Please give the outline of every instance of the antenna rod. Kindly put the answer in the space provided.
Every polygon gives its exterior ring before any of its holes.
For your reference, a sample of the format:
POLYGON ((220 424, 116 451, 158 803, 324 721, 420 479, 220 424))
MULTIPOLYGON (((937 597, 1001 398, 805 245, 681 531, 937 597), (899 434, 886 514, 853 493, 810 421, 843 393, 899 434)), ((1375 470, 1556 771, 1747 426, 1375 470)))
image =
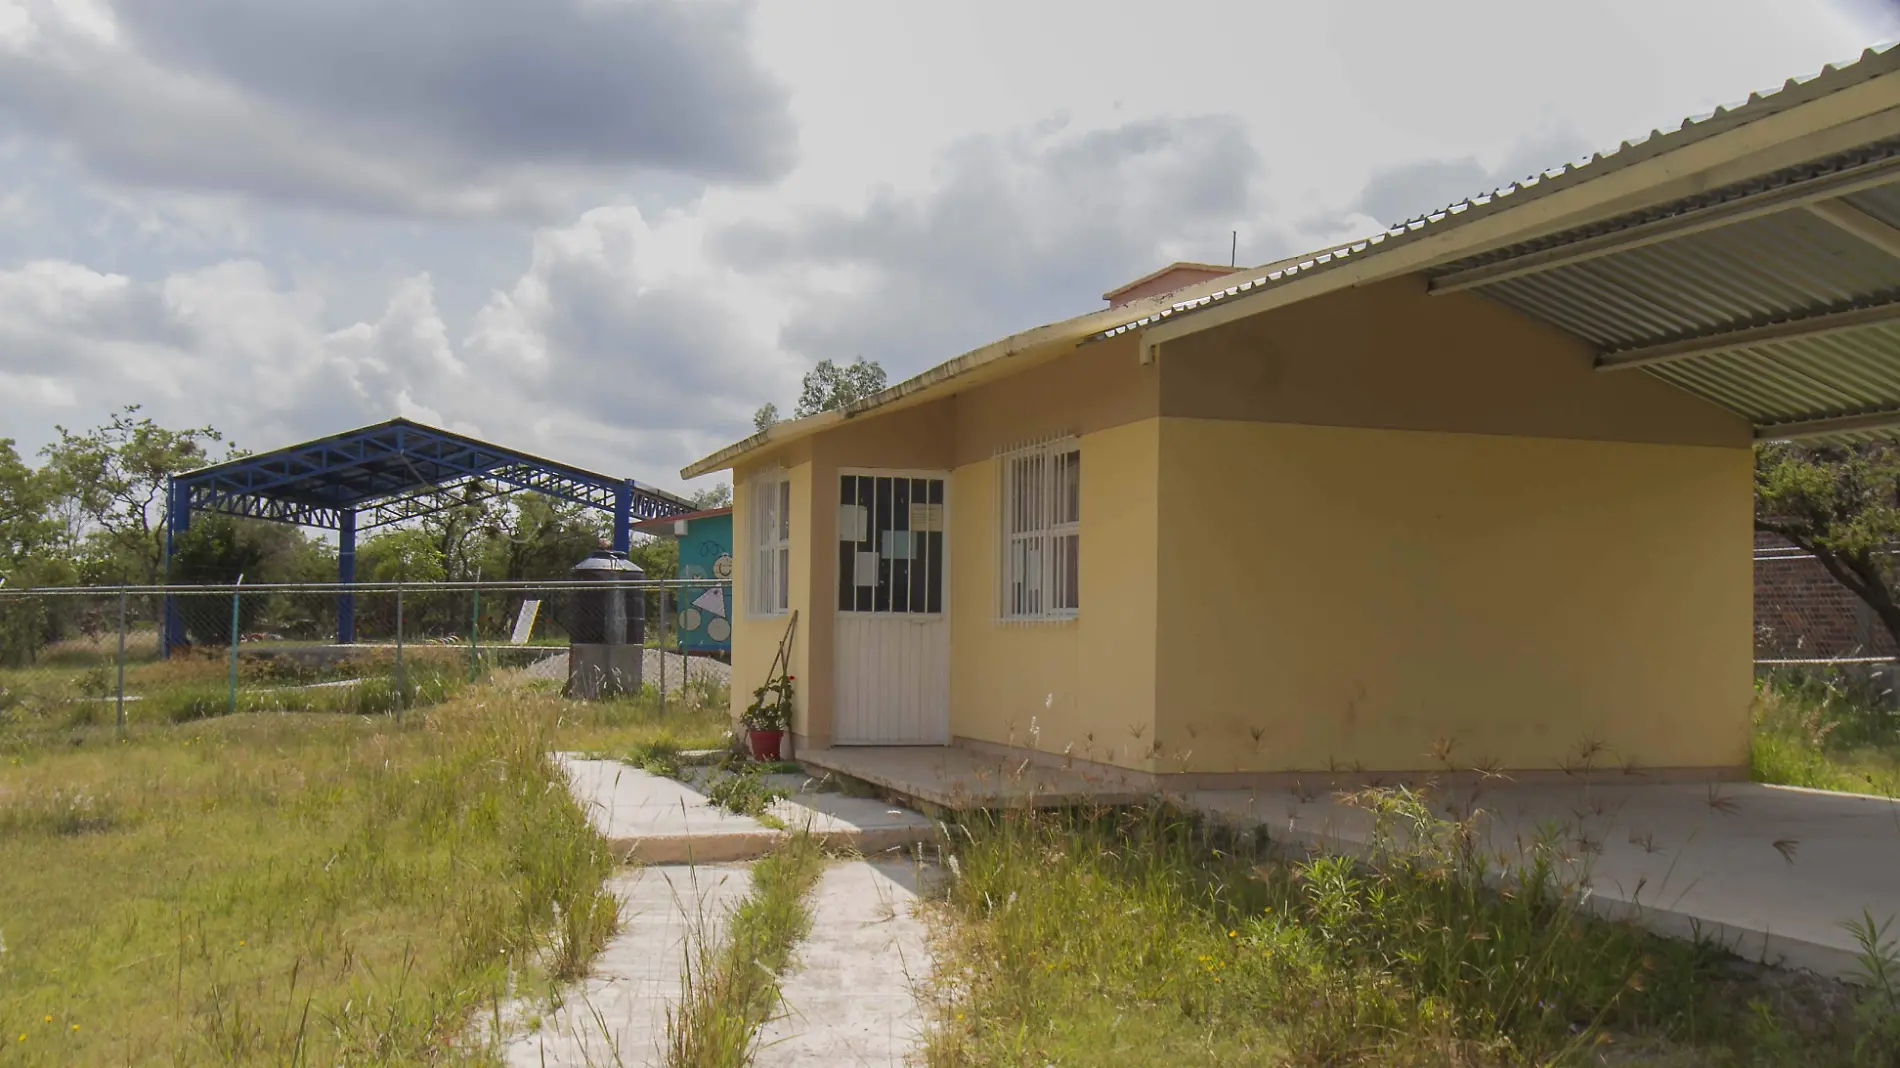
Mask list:
POLYGON ((1230 267, 1237 267, 1237 230, 1231 232, 1230 263, 1230 267))

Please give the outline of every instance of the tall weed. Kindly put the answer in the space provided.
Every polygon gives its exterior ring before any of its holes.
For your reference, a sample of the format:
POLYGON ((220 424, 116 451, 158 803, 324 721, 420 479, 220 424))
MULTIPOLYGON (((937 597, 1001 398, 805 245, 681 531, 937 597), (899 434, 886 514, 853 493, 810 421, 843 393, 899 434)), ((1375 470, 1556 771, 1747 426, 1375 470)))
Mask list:
MULTIPOLYGON (((1528 842, 1507 858, 1487 852, 1472 822, 1438 818, 1420 793, 1388 788, 1344 797, 1371 815, 1369 844, 1357 857, 1289 855, 1254 837, 1237 837, 1162 805, 1087 812, 1011 811, 973 817, 954 830, 943 901, 954 920, 942 969, 951 984, 930 1049, 931 1064, 1107 1063, 1121 1060, 1332 1065, 1541 1063, 1582 1058, 1639 1041, 1739 1053, 1794 1033, 1779 1012, 1735 995, 1729 960, 1708 945, 1671 941, 1591 913, 1555 842, 1528 842)), ((1811 1063, 1880 1064, 1876 1055, 1849 1048, 1874 1033, 1865 1027, 1800 1039, 1795 1048, 1811 1063)))

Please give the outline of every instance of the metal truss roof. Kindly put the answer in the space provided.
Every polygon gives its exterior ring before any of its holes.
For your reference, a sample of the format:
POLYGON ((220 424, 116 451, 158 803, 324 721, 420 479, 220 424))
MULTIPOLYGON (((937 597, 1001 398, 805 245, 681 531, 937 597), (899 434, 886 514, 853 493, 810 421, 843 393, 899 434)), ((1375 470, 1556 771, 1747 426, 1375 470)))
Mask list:
POLYGON ((629 479, 614 478, 399 418, 352 431, 229 461, 173 477, 173 490, 195 511, 213 511, 329 529, 343 529, 345 513, 358 513, 355 529, 368 529, 524 489, 615 514, 621 496, 627 496, 629 520, 654 519, 693 511, 689 502, 629 479))

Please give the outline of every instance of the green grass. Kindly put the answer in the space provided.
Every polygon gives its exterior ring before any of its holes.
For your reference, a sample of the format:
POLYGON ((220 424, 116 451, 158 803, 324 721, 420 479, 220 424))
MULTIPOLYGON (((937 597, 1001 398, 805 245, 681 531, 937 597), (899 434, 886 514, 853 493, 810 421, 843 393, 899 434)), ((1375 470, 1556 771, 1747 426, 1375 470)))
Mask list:
POLYGON ((1900 714, 1884 708, 1869 684, 1837 672, 1781 671, 1757 679, 1750 761, 1751 777, 1759 782, 1900 797, 1900 714))
POLYGON ((137 719, 123 740, 107 725, 17 720, 0 728, 0 1058, 7 1065, 126 1064, 483 1064, 481 1017, 502 999, 578 974, 617 922, 615 900, 601 888, 613 861, 559 782, 549 751, 718 733, 724 711, 671 706, 667 715, 637 701, 583 705, 540 693, 480 686, 407 717, 260 712, 173 723, 166 715, 137 719))
POLYGON ((816 841, 806 834, 794 835, 751 867, 751 891, 727 919, 723 939, 711 937, 706 923, 690 937, 686 971, 679 1002, 668 1010, 666 1061, 668 1068, 739 1068, 751 1064, 758 1048, 757 1031, 780 1006, 779 974, 788 964, 794 947, 809 933, 811 918, 805 898, 821 874, 826 861, 816 841))
POLYGON ((927 1053, 932 1066, 1172 1064, 1404 1065, 1562 1063, 1888 1065, 1900 1051, 1900 1031, 1877 1020, 1900 1009, 1892 990, 1863 996, 1858 1008, 1830 1008, 1804 987, 1770 987, 1739 979, 1719 953, 1588 915, 1537 848, 1519 869, 1500 871, 1473 847, 1464 827, 1433 818, 1412 794, 1383 791, 1356 798, 1376 813, 1382 832, 1366 859, 1282 859, 1209 832, 1163 808, 1086 813, 1006 812, 959 826, 941 902, 948 933, 937 968, 946 990, 927 1053))
MULTIPOLYGON (((467 658, 435 647, 409 651, 399 687, 393 650, 372 650, 354 659, 312 664, 281 656, 262 656, 249 649, 237 663, 235 712, 312 712, 355 715, 381 715, 441 703, 469 685, 467 658)), ((32 667, 0 670, 0 752, 23 736, 113 724, 116 720, 116 646, 108 640, 74 640, 50 647, 32 667)), ((222 651, 184 653, 167 660, 159 659, 149 639, 128 648, 125 707, 128 725, 178 723, 227 715, 233 711, 230 663, 222 651)))

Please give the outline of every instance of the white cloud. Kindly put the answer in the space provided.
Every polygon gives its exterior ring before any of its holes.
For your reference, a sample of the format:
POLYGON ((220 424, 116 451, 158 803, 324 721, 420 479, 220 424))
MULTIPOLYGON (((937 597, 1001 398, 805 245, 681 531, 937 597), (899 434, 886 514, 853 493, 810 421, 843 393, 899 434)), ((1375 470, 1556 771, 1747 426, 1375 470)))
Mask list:
POLYGON ((575 196, 646 170, 750 182, 781 176, 794 160, 795 137, 782 92, 750 54, 747 5, 726 0, 278 0, 174 0, 170 2, 13 0, 0 12, 0 122, 57 145, 97 175, 130 186, 185 192, 220 192, 270 202, 421 215, 555 215, 575 196))
POLYGON ((211 421, 248 448, 266 448, 401 414, 650 482, 675 484, 678 467, 746 426, 754 406, 792 390, 798 374, 792 360, 774 348, 769 294, 748 305, 742 280, 715 266, 695 280, 654 271, 655 253, 681 234, 649 225, 634 208, 589 211, 570 226, 541 231, 530 266, 507 289, 496 292, 459 341, 437 308, 432 280, 425 274, 402 280, 376 318, 337 323, 320 291, 280 279, 256 261, 231 260, 145 282, 63 261, 36 261, 0 274, 0 349, 13 354, 0 396, 0 420, 23 428, 139 402, 156 418, 180 425, 211 421))
POLYGON ((1099 293, 1177 257, 1223 261, 1238 229, 1241 262, 1260 263, 1425 211, 1857 51, 1875 15, 1814 0, 1686 0, 1679 6, 1600 0, 1507 20, 1479 4, 1264 5, 1186 0, 1157 32, 1148 8, 1085 0, 921 6, 858 0, 812 5, 642 0, 178 0, 0 1, 0 431, 36 448, 55 421, 88 426, 129 401, 178 426, 213 422, 247 447, 265 448, 401 413, 599 469, 669 485, 678 466, 748 431, 757 404, 792 401, 800 372, 817 359, 868 356, 901 377, 1009 332, 1100 307, 1099 293))

